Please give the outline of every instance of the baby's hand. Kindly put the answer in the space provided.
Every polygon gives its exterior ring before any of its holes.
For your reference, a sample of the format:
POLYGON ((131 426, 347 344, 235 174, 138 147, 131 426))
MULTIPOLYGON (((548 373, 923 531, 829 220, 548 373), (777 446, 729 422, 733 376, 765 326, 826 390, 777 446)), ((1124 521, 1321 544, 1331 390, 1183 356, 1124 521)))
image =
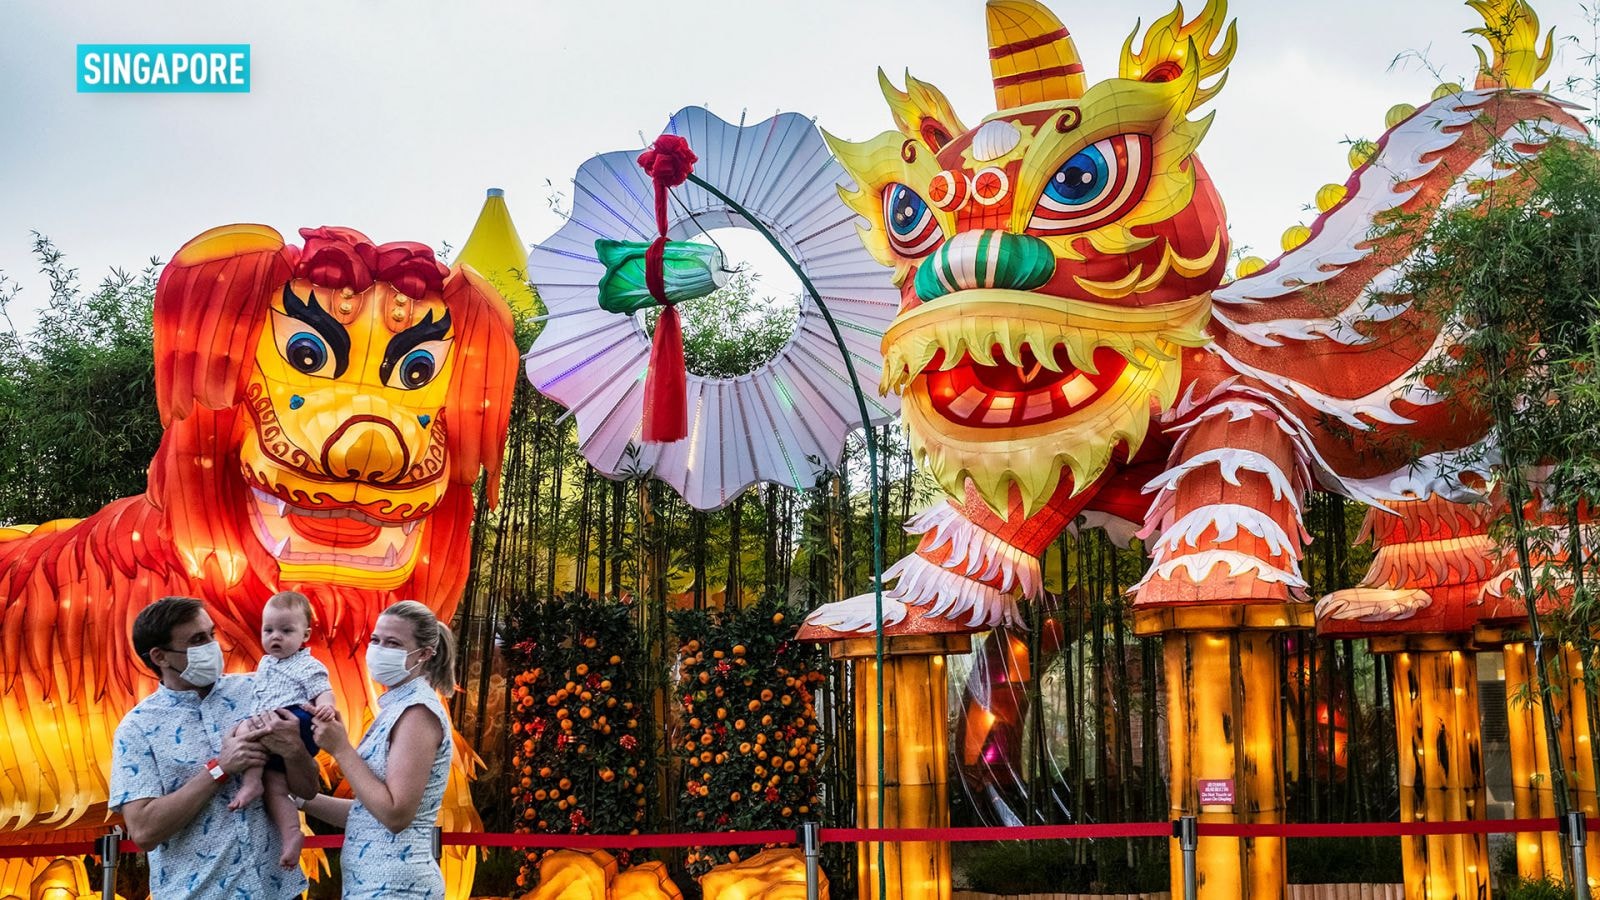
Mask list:
POLYGON ((313 718, 318 721, 325 722, 332 721, 336 715, 336 709, 331 705, 316 706, 313 712, 313 718))

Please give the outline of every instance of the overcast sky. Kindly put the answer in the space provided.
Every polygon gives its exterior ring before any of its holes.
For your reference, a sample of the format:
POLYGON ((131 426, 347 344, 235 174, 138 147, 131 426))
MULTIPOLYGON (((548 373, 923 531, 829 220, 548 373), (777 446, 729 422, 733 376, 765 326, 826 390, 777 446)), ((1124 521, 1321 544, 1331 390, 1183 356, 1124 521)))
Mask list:
MULTIPOLYGON (((534 2, 283 0, 267 3, 161 0, 4 0, 0 13, 0 270, 26 287, 11 316, 26 331, 46 297, 29 251, 34 229, 53 238, 90 282, 113 266, 134 268, 153 255, 168 258, 186 239, 216 224, 259 221, 292 236, 297 227, 340 223, 379 239, 462 243, 489 186, 503 186, 523 239, 536 243, 560 226, 547 201, 593 153, 637 146, 682 105, 703 104, 733 121, 747 109, 752 123, 776 111, 802 111, 836 134, 862 140, 892 125, 874 80, 880 65, 898 80, 905 68, 942 88, 969 125, 994 109, 980 0, 683 0, 675 4, 611 0, 541 0, 534 2), (250 94, 136 95, 74 93, 75 44, 215 42, 252 44, 253 82, 250 94)), ((1302 219, 1318 185, 1348 177, 1343 138, 1378 136, 1384 112, 1396 102, 1423 103, 1439 80, 1420 63, 1395 57, 1420 52, 1442 73, 1469 79, 1476 62, 1464 29, 1477 24, 1474 12, 1455 0, 1235 0, 1240 46, 1201 153, 1228 207, 1234 239, 1269 257, 1283 228, 1302 219)), ((1091 80, 1113 75, 1123 41, 1141 15, 1147 22, 1171 9, 1160 0, 1109 3, 1054 0, 1054 8, 1075 35, 1091 80)), ((1582 40, 1559 50, 1553 81, 1582 72, 1593 34, 1577 0, 1535 0, 1545 24, 1582 40)))

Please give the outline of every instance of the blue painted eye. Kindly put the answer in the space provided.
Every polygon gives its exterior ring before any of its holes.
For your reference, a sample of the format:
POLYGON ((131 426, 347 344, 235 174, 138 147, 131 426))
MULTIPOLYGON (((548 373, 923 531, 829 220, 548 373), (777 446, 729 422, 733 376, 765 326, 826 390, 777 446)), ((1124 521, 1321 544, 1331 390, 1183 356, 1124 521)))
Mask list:
POLYGON ((401 362, 397 370, 400 387, 410 390, 422 387, 431 381, 436 373, 436 363, 434 355, 428 350, 416 349, 408 353, 401 362))
POLYGON ((1117 220, 1131 212, 1143 198, 1151 177, 1153 164, 1152 141, 1147 134, 1123 134, 1101 140, 1079 150, 1058 167, 1044 186, 1028 226, 1030 231, 1041 234, 1066 234, 1087 231, 1117 220))
POLYGON ((328 350, 322 338, 309 332, 298 332, 291 337, 285 348, 285 358, 297 370, 303 373, 312 374, 320 370, 328 362, 328 350))
POLYGON ((907 185, 892 182, 883 191, 884 217, 891 246, 899 255, 913 258, 925 255, 935 247, 943 236, 925 200, 907 185))
POLYGON ((1108 165, 1097 147, 1091 146, 1077 153, 1058 169, 1045 188, 1045 195, 1065 206, 1079 206, 1099 195, 1109 177, 1108 165))

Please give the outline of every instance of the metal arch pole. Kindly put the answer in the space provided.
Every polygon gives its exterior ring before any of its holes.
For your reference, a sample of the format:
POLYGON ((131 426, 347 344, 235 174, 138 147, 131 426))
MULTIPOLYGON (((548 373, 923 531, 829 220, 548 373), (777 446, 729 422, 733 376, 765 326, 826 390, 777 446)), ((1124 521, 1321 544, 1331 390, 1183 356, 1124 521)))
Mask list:
POLYGON ((804 857, 806 877, 806 900, 820 900, 820 823, 811 821, 803 822, 799 830, 804 857))
POLYGON ((121 827, 115 827, 99 838, 102 867, 102 886, 101 895, 104 900, 116 900, 116 880, 121 836, 121 827))
POLYGON ((1195 816, 1187 815, 1181 817, 1175 824, 1175 831, 1179 841, 1183 865, 1184 900, 1197 900, 1197 849, 1198 845, 1197 820, 1195 816))
MULTIPOLYGON (((886 780, 885 743, 885 725, 882 713, 884 656, 882 575, 883 569, 882 531, 876 437, 853 360, 835 320, 811 280, 772 232, 742 205, 697 175, 689 173, 687 181, 713 195, 746 220, 782 257, 809 293, 825 320, 840 351, 857 402, 865 437, 869 466, 869 489, 872 523, 876 693, 876 702, 879 708, 876 763, 878 771, 877 821, 879 828, 884 824, 885 792, 881 787, 886 780)), ((878 897, 887 896, 884 843, 878 841, 878 897)))
POLYGON ((1572 862, 1574 896, 1579 900, 1590 900, 1591 895, 1586 867, 1586 857, 1585 853, 1587 840, 1585 815, 1580 810, 1566 813, 1565 831, 1569 840, 1572 862))

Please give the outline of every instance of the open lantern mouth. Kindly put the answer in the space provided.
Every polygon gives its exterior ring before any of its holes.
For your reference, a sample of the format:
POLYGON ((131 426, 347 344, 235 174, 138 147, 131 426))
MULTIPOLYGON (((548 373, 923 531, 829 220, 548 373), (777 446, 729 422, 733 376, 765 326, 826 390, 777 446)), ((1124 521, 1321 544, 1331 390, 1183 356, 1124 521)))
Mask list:
MULTIPOLYGON (((950 422, 970 427, 998 428, 1040 424, 1063 418, 1105 394, 1129 365, 1119 352, 1103 346, 1093 352, 1093 373, 1072 366, 1064 345, 1054 347, 1053 368, 1038 360, 1029 344, 1023 344, 1017 353, 1018 361, 987 365, 978 363, 966 352, 954 366, 946 367, 944 350, 940 350, 921 372, 933 409, 950 422)), ((1005 359, 999 344, 993 348, 993 358, 1005 359)))
POLYGON ((389 571, 399 566, 415 552, 422 517, 396 524, 379 520, 354 508, 336 507, 313 509, 296 506, 258 488, 252 487, 251 517, 261 544, 280 563, 309 564, 332 564, 376 571, 389 571))

